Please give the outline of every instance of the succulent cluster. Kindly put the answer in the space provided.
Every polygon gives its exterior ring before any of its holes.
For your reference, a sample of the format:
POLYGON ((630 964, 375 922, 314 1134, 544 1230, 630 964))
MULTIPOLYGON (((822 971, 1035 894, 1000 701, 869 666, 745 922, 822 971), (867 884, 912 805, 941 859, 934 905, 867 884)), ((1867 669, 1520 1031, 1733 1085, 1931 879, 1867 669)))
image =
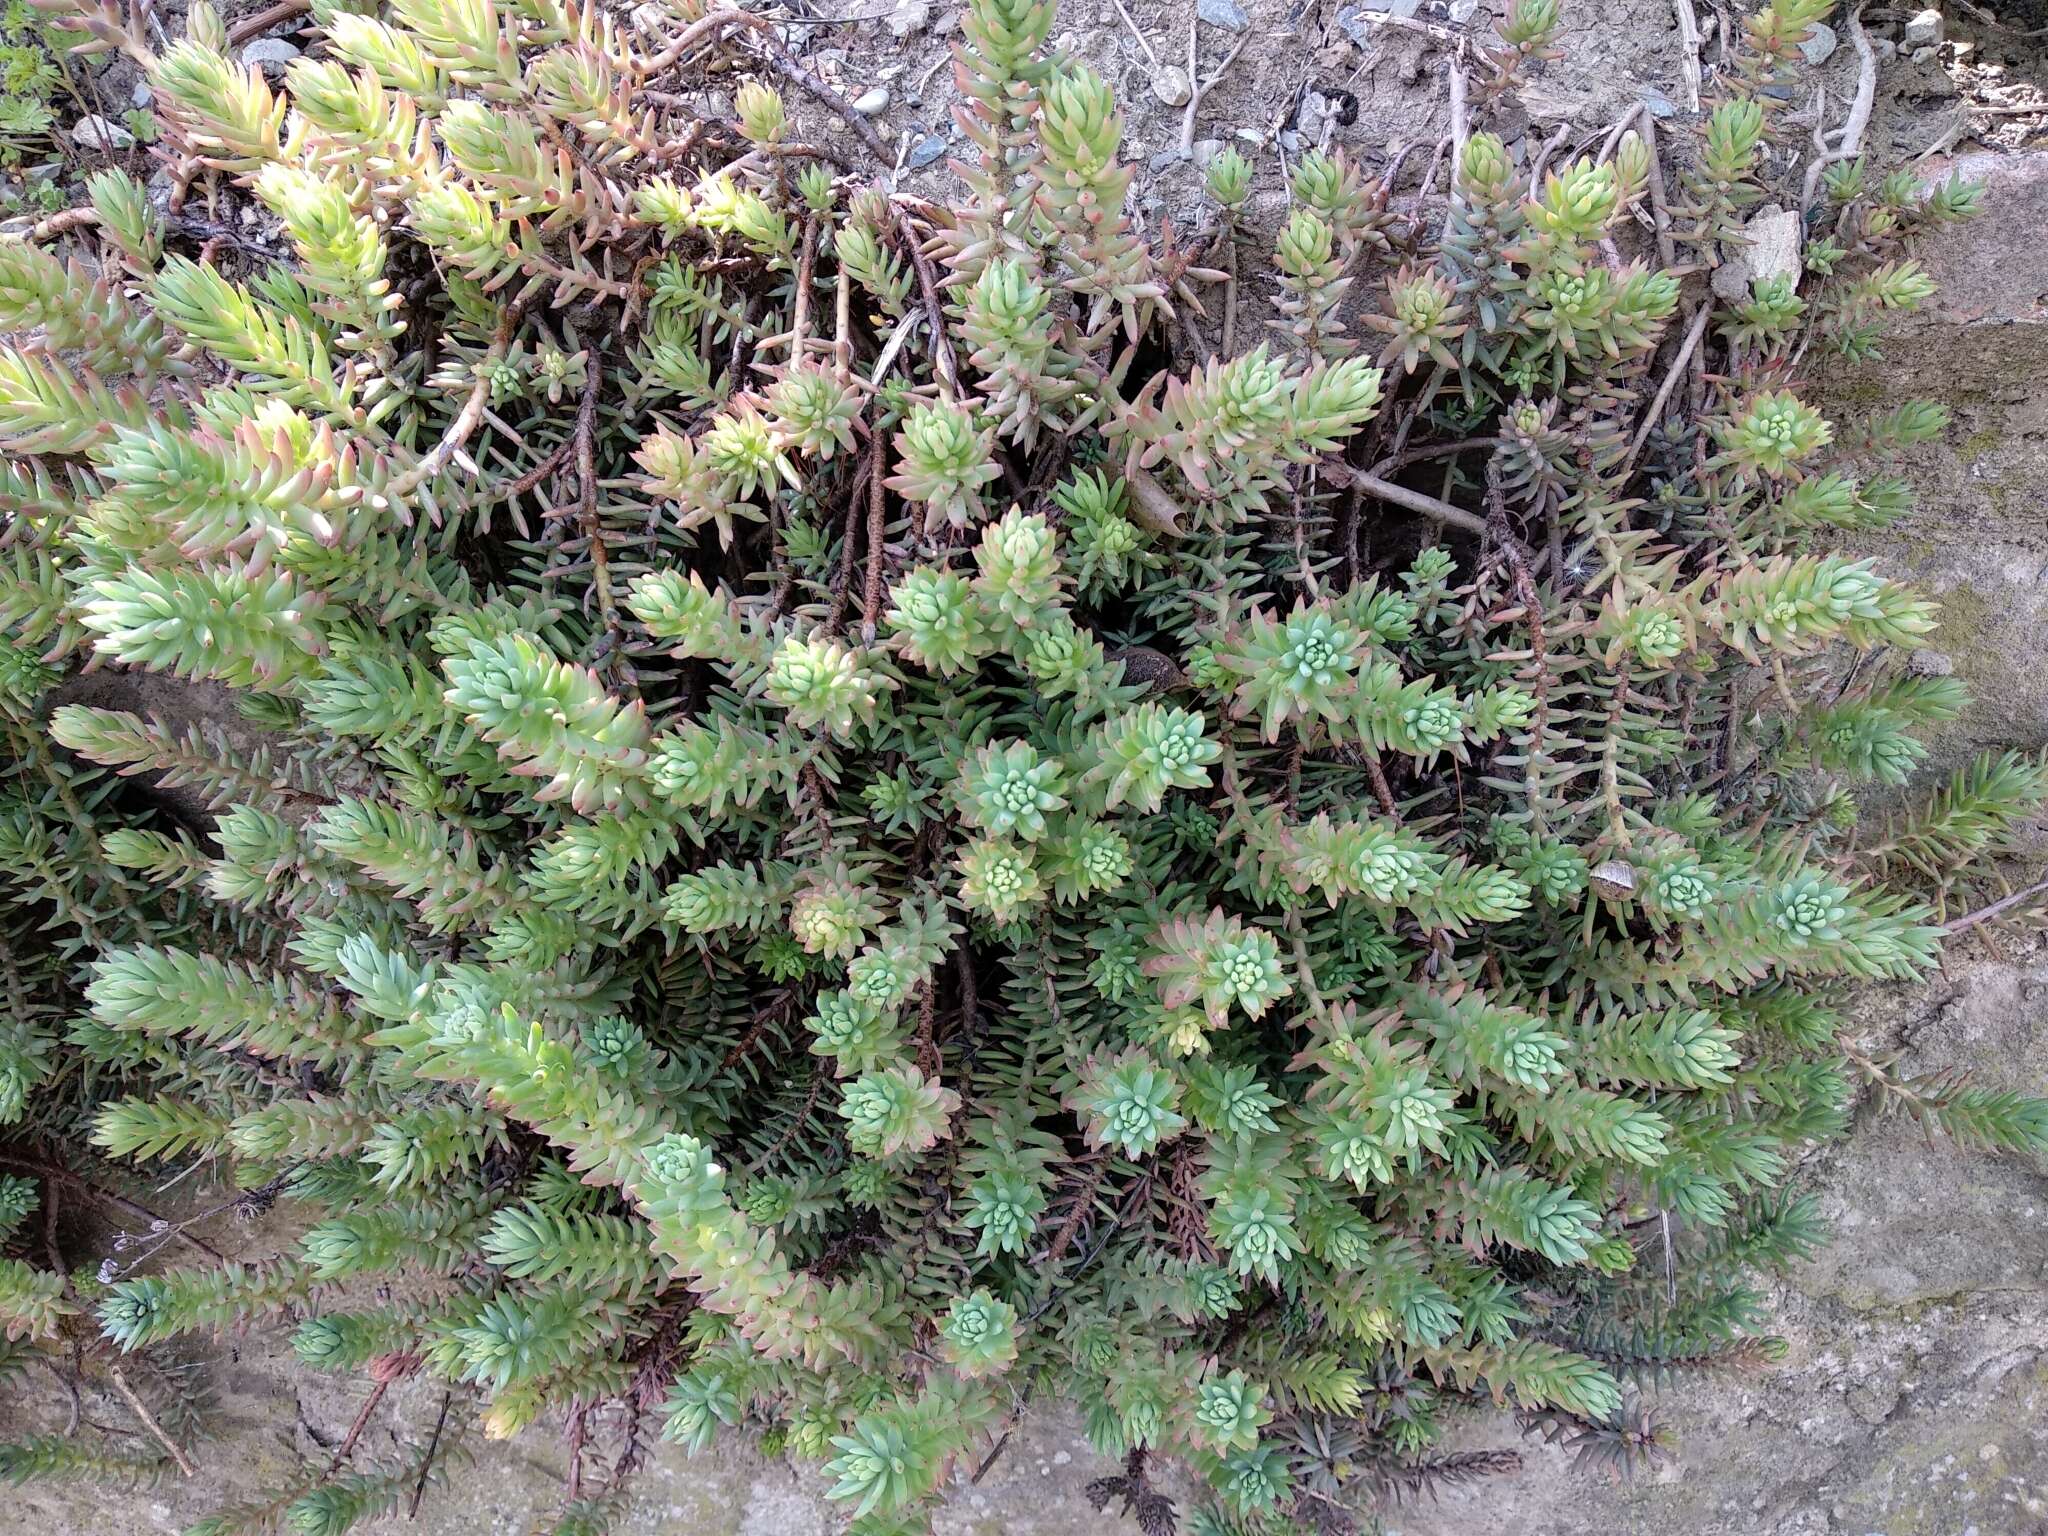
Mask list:
MULTIPOLYGON (((803 144, 772 79, 830 97, 751 13, 507 0, 315 1, 325 44, 272 81, 235 61, 202 0, 174 43, 110 3, 69 24, 148 70, 178 181, 261 211, 218 235, 109 170, 60 238, 0 243, 0 693, 0 1120, 30 1145, 192 1166, 290 1214, 297 1237, 266 1263, 200 1263, 160 1241, 95 1273, 64 1274, 19 1233, 62 1184, 0 1178, 0 1322, 13 1345, 139 1375, 164 1340, 282 1317, 308 1370, 443 1380, 494 1437, 568 1424, 577 1472, 552 1530, 604 1530, 654 1429, 694 1450, 744 1426, 826 1469, 860 1536, 921 1530, 952 1466, 985 1458, 1029 1399, 1065 1397, 1124 1471, 1090 1490, 1170 1529, 1147 1457, 1183 1460, 1207 1485, 1196 1532, 1337 1531, 1375 1499, 1506 1465, 1435 1447, 1458 1405, 1491 1397, 1599 1457, 1645 1455, 1663 1440, 1637 1385, 1771 1352, 1754 1275, 1822 1238, 1788 1171, 1864 1089, 1993 1148, 2048 1144, 2048 1106, 1950 1080, 1902 1080, 1844 1034, 1841 984, 1923 974, 1974 865, 2048 796, 2042 761, 1994 757, 1888 821, 1858 812, 1855 785, 1906 783, 1963 691, 1903 663, 1937 619, 1929 601, 1818 541, 1902 516, 1911 496, 1886 459, 1945 425, 1927 401, 1838 433, 1797 391, 1810 352, 1870 353, 1882 318, 1930 293, 1911 243, 1977 201, 1839 158, 1814 180, 1803 266, 1718 300, 1704 274, 1739 251, 1749 211, 1804 168, 1778 102, 1826 0, 1775 0, 1751 17, 1693 135, 1661 150, 1643 113, 1590 157, 1530 165, 1482 120, 1557 48, 1554 4, 1520 0, 1476 66, 1446 206, 1337 151, 1302 155, 1263 279, 1246 210, 1264 166, 1228 150, 1207 168, 1213 215, 1179 245, 1140 226, 1111 88, 1051 48, 1051 0, 968 0, 956 55, 967 194, 952 210, 895 191, 861 130, 803 144), (241 718, 206 728, 76 700, 67 679, 85 666, 225 685, 241 718), (1276 317, 1262 345, 1233 347, 1240 289, 1276 317), (713 63, 749 71, 727 119, 707 106, 713 63)), ((199 1528, 335 1533, 414 1497, 444 1447, 439 1431, 409 1465, 328 1468, 199 1528)), ((60 1437, 0 1447, 0 1475, 147 1475, 150 1464, 60 1437)))

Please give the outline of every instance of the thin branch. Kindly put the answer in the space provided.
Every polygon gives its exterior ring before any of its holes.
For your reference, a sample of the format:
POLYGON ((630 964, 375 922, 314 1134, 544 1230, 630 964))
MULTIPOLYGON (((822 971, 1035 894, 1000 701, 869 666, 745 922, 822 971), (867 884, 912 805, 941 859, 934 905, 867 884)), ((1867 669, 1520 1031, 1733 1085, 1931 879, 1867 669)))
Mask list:
POLYGON ((793 367, 802 362, 805 348, 820 227, 818 219, 814 215, 806 218, 797 273, 790 335, 789 362, 793 367))
POLYGON ((1484 436, 1419 445, 1382 458, 1370 467, 1370 474, 1384 476, 1411 463, 1485 449, 1490 450, 1500 447, 1503 440, 1497 437, 1484 436))
POLYGON ((1122 0, 1112 0, 1115 10, 1155 70, 1162 67, 1161 61, 1149 41, 1130 15, 1122 0))
POLYGON ((153 1413, 135 1392, 118 1364, 111 1364, 109 1368, 109 1375, 116 1389, 131 1411, 168 1454, 178 1467, 182 1476, 189 1478, 196 1476, 197 1469, 185 1453, 168 1434, 153 1413))
POLYGON ((1196 17, 1191 14, 1188 75, 1191 94, 1184 110, 1177 151, 1182 159, 1192 158, 1197 112, 1205 98, 1220 82, 1238 58, 1254 34, 1248 27, 1223 60, 1205 81, 1197 78, 1196 17))
POLYGON ((1677 264, 1668 206, 1667 190, 1653 113, 1645 113, 1642 117, 1642 133, 1648 153, 1648 192, 1652 213, 1655 242, 1661 268, 1667 270, 1677 264))
POLYGON ((1451 121, 1451 189, 1446 211, 1442 238, 1448 241, 1457 206, 1457 182, 1469 134, 1468 80, 1464 68, 1463 47, 1462 43, 1453 53, 1450 69, 1449 98, 1451 121))
POLYGON ((1565 121, 1552 135, 1539 150, 1532 164, 1529 176, 1529 186, 1533 195, 1541 188, 1543 175, 1550 158, 1572 134, 1573 126, 1570 121, 1565 121))
POLYGON ((310 0, 278 0, 278 2, 242 18, 227 30, 227 42, 231 48, 236 48, 266 33, 273 27, 311 9, 310 0))
POLYGON ((101 222, 98 211, 89 205, 66 209, 42 219, 21 233, 20 238, 31 243, 39 243, 56 238, 78 229, 95 226, 101 222))
POLYGON ((934 361, 946 399, 950 401, 959 398, 958 368, 945 320, 945 314, 935 271, 910 221, 907 210, 899 204, 891 203, 891 210, 896 227, 908 250, 918 281, 934 346, 934 361))
POLYGON ((1447 525, 1475 535, 1484 535, 1488 531, 1486 521, 1476 514, 1447 502, 1384 479, 1370 472, 1337 462, 1326 461, 1322 467, 1332 480, 1358 488, 1367 494, 1432 518, 1447 525))
POLYGON ((1702 66, 1700 56, 1702 41, 1695 9, 1692 0, 1673 0, 1680 37, 1681 56, 1680 63, 1685 84, 1687 111, 1698 114, 1701 104, 1702 66))
POLYGON ((452 1391, 444 1391, 437 1419, 408 1503, 407 1520, 416 1519, 418 1512, 449 1414, 452 1401, 452 1391))
POLYGON ((389 1390, 393 1377, 376 1381, 344 1438, 322 1474, 323 1479, 332 1477, 354 1451, 369 1421, 389 1390))
POLYGON ((884 476, 880 473, 879 451, 875 471, 869 476, 867 519, 867 567, 863 599, 862 644, 872 645, 877 635, 884 587, 886 521, 884 476))
POLYGON ((1629 452, 1618 473, 1623 477, 1633 467, 1679 379, 1699 344, 1712 314, 1712 304, 1703 302, 1695 315, 1680 349, 1671 364, 1639 426, 1629 452))
POLYGON ((375 499, 383 506, 396 506, 417 489, 445 471, 483 419, 489 395, 491 373, 508 352, 514 334, 523 319, 528 300, 523 294, 507 305, 500 316, 485 357, 475 365, 475 375, 470 394, 433 449, 411 469, 393 478, 375 499))
POLYGON ((2048 877, 1943 925, 1942 933, 1953 935, 1990 920, 2048 891, 2048 877))
POLYGON ((1858 85, 1848 115, 1840 129, 1834 131, 1835 145, 1816 157, 1809 166, 1804 180, 1800 207, 1803 212, 1812 206, 1824 171, 1831 164, 1855 158, 1860 153, 1874 107, 1878 70, 1874 47, 1862 24, 1863 7, 1859 5, 1850 12, 1848 25, 1859 63, 1858 85))

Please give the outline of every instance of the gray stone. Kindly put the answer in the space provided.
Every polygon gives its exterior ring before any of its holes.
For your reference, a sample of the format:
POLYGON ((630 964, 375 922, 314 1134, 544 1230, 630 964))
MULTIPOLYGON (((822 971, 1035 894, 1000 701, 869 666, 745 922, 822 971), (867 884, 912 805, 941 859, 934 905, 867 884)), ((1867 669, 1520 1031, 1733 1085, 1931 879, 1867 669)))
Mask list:
POLYGON ((1221 153, 1225 146, 1224 141, 1219 139, 1202 139, 1194 141, 1192 147, 1194 161, 1199 168, 1206 170, 1212 161, 1221 153))
POLYGON ((1751 216, 1744 229, 1746 244, 1727 262, 1715 270, 1710 284, 1717 295, 1732 302, 1745 298, 1755 283, 1790 275, 1796 287, 1801 268, 1802 224, 1798 211, 1782 209, 1775 204, 1766 204, 1751 216))
POLYGON ((149 107, 153 102, 153 91, 146 79, 138 78, 131 87, 131 103, 138 108, 149 107))
POLYGON ((1329 124, 1335 104, 1331 99, 1312 89, 1303 94, 1295 126, 1302 142, 1311 148, 1323 143, 1325 127, 1329 124))
POLYGON ((1907 20, 1903 34, 1903 45, 1909 49, 1938 45, 1945 38, 1945 18, 1939 9, 1929 8, 1918 12, 1907 20))
POLYGON ((1654 86, 1645 86, 1640 94, 1640 99, 1654 118, 1667 119, 1674 117, 1677 111, 1676 106, 1663 91, 1654 86))
POLYGON ((1816 68, 1826 63, 1838 49, 1839 41, 1836 32, 1823 22, 1814 25, 1808 36, 1800 45, 1800 50, 1808 65, 1816 68))
POLYGON ((1149 171, 1155 175, 1162 174, 1178 164, 1182 163, 1182 156, 1177 148, 1170 147, 1152 154, 1147 163, 1149 171))
POLYGON ((244 47, 240 56, 242 63, 267 68, 281 68, 300 55, 300 48, 285 39, 272 37, 254 39, 244 47))
POLYGON ((930 22, 930 7, 926 0, 900 0, 886 21, 887 28, 894 37, 903 38, 914 32, 924 29, 930 22))
POLYGON ((133 147, 136 141, 134 134, 126 127, 100 114, 92 114, 79 119, 70 130, 70 138, 81 149, 98 152, 114 151, 133 147))
POLYGON ((1249 19, 1245 11, 1233 0, 1198 0, 1197 11, 1201 20, 1234 32, 1242 32, 1249 24, 1249 19))
POLYGON ((1192 88, 1185 70, 1177 66, 1168 65, 1158 70, 1153 76, 1152 87, 1155 96, 1164 104, 1170 107, 1183 106, 1190 99, 1192 88))
POLYGON ((938 135, 928 135, 911 149, 906 162, 909 168, 920 169, 933 164, 946 154, 948 146, 945 138, 938 135))
POLYGON ((866 116, 876 116, 886 110, 890 103, 891 97, 887 88, 878 85, 863 93, 852 103, 854 110, 866 116))

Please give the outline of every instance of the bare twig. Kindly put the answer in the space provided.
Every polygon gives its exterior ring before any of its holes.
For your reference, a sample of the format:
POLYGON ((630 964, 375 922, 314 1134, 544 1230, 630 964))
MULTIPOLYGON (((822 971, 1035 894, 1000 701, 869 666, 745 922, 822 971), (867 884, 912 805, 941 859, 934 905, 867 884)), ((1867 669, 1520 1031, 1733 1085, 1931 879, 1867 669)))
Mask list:
POLYGON ((1698 113, 1701 103, 1702 67, 1700 53, 1702 42, 1696 13, 1692 0, 1673 0, 1680 37, 1681 56, 1680 63, 1686 91, 1686 105, 1689 112, 1698 113))
POLYGON ((819 221, 814 215, 805 220, 794 300, 789 349, 789 361, 792 366, 802 363, 805 346, 819 234, 819 221))
POLYGON ((1205 80, 1197 77, 1197 18, 1191 15, 1190 26, 1188 73, 1190 96, 1183 113, 1178 149, 1181 159, 1192 158, 1197 113, 1207 94, 1218 85, 1246 47, 1254 32, 1249 28, 1243 33, 1223 60, 1205 80))
POLYGON ((1539 193, 1543 183, 1542 178, 1551 155, 1572 135, 1572 124, 1566 120, 1543 145, 1533 161, 1529 175, 1529 185, 1532 196, 1539 193))
POLYGON ((1469 133, 1468 81, 1464 67, 1462 43, 1454 52, 1450 67, 1449 100, 1451 119, 1451 191, 1445 215, 1442 238, 1448 240, 1457 204, 1457 181, 1469 133))
POLYGON ((891 209, 895 224, 909 253, 922 295, 928 326, 932 334, 934 362, 945 398, 953 401, 959 397, 958 369, 946 323, 936 273, 910 221, 907 210, 899 204, 891 203, 891 209))
POLYGON ((987 1473, 991 1470, 1006 1448, 1013 1431, 1007 1427, 1002 1433, 987 1456, 980 1464, 970 1478, 970 1485, 979 1485, 987 1473))
POLYGON ((1601 149, 1596 157, 1596 162, 1610 159, 1624 136, 1639 117, 1648 115, 1647 107, 1639 102, 1626 109, 1611 126, 1602 141, 1601 149))
POLYGON ((332 1477, 354 1451, 370 1419, 389 1390, 393 1378, 384 1378, 376 1381, 340 1445, 326 1467, 322 1478, 332 1477))
POLYGON ((1383 25, 1429 37, 1439 41, 1456 43, 1464 40, 1469 35, 1455 26, 1418 17, 1398 15, 1386 11, 1365 9, 1355 13, 1359 22, 1371 25, 1383 25))
POLYGON ((1654 115, 1646 112, 1642 117, 1642 133, 1648 153, 1648 193, 1652 214, 1655 242, 1661 268, 1667 271, 1677 264, 1668 206, 1667 191, 1654 115))
POLYGON ((2048 891, 2048 877, 1943 925, 1942 932, 1953 935, 1990 920, 2048 891))
POLYGON ((101 222, 96 208, 87 205, 64 210, 43 219, 21 232, 20 238, 32 243, 38 243, 59 237, 74 230, 94 226, 101 222))
POLYGON ((416 1519, 418 1512, 449 1414, 452 1401, 452 1391, 446 1391, 443 1396, 433 1431, 425 1453, 408 1503, 407 1520, 416 1519))
POLYGON ((381 505, 404 511, 401 504, 411 493, 445 471, 482 421, 489 395, 491 373, 508 352, 511 340, 524 316, 528 300, 524 295, 507 304, 500 316, 484 358, 476 366, 470 394, 433 449, 411 469, 393 478, 375 499, 381 505))
POLYGON ((1497 449, 1503 440, 1490 436, 1483 436, 1419 445, 1385 457, 1371 466, 1369 473, 1379 476, 1385 476, 1411 463, 1485 449, 1497 449))
POLYGON ((518 476, 498 493, 498 499, 509 501, 532 490, 567 461, 574 447, 573 433, 555 447, 539 462, 518 476))
POLYGON ((182 1476, 189 1478, 196 1476, 197 1469, 184 1452, 168 1434, 153 1413, 136 1393, 118 1364, 109 1365, 109 1375, 117 1391, 134 1415, 177 1465, 182 1476))
POLYGON ((1130 15, 1122 0, 1112 0, 1115 10, 1155 70, 1161 67, 1161 61, 1149 41, 1130 15))
POLYGON ((1487 522, 1478 515, 1440 499, 1384 479, 1370 472, 1338 462, 1324 461, 1323 469, 1333 481, 1355 487, 1369 495, 1419 513, 1466 532, 1481 535, 1487 532, 1487 522))
POLYGON ((1701 339, 1711 317, 1712 305, 1703 301, 1694 317, 1679 351, 1674 358, 1637 430, 1628 454, 1617 473, 1624 476, 1633 466, 1701 339))
POLYGON ((227 41, 231 49, 238 47, 266 33, 273 27, 311 9, 310 0, 277 0, 277 2, 240 19, 227 30, 227 41))
POLYGON ((1859 64, 1858 86, 1846 119, 1839 129, 1833 131, 1834 145, 1815 157, 1807 169, 1802 188, 1801 212, 1811 207, 1826 167, 1834 163, 1855 158, 1860 153, 1874 108, 1878 68, 1874 47, 1862 24, 1863 7, 1859 4, 1849 13, 1848 26, 1859 64))
POLYGON ((868 477, 867 552, 868 561, 863 598, 862 644, 873 645, 877 634, 884 588, 886 522, 884 478, 880 472, 880 458, 878 453, 875 472, 868 477))

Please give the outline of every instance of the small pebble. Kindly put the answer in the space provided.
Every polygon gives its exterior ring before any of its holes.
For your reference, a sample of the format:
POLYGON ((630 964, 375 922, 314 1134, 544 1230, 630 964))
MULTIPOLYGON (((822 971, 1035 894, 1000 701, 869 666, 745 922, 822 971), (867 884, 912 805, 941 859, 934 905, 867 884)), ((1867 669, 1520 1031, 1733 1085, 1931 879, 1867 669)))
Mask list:
POLYGON ((70 131, 70 137, 80 148, 92 151, 113 151, 132 147, 136 142, 133 133, 125 127, 101 115, 93 114, 78 119, 70 131))
POLYGON ((1167 106, 1174 107, 1183 106, 1191 97, 1191 87, 1187 74, 1181 67, 1168 65, 1159 70, 1153 79, 1153 90, 1158 99, 1167 106))
POLYGON ((1800 50, 1807 64, 1816 68, 1824 65, 1835 52, 1838 46, 1838 37, 1834 30, 1825 24, 1815 24, 1805 41, 1800 44, 1800 50))
POLYGON ((1904 46, 1909 49, 1938 45, 1945 37, 1945 18, 1939 9, 1927 8, 1911 16, 1906 23, 1903 35, 1904 46))
POLYGON ((131 103, 137 107, 147 107, 153 104, 153 90, 145 79, 138 79, 131 88, 131 103))
POLYGON ((882 86, 875 86, 864 93, 853 102, 854 110, 866 116, 877 116, 888 108, 891 98, 888 89, 882 86))
POLYGON ((1169 147, 1154 154, 1148 159, 1148 170, 1155 175, 1161 174, 1182 161, 1178 148, 1169 147))
POLYGON ((1302 139, 1312 146, 1322 143, 1325 130, 1332 116, 1335 104, 1332 99, 1315 90, 1310 90, 1303 94, 1294 127, 1302 139))
POLYGON ((1916 65, 1925 64, 1937 58, 1939 50, 1936 46, 1928 45, 1913 49, 1910 55, 1910 62, 1916 65))
POLYGON ((245 65, 276 66, 280 68, 300 56, 300 50, 293 44, 281 38, 265 37, 250 42, 242 51, 240 58, 245 65))
POLYGON ((907 37, 910 33, 924 29, 930 22, 930 7, 926 0, 899 0, 898 4, 886 22, 889 32, 898 39, 907 37))
POLYGON ((1195 141, 1192 147, 1194 160, 1197 166, 1206 170, 1210 164, 1222 151, 1225 146, 1221 139, 1203 139, 1195 141))
POLYGON ((1250 23, 1245 11, 1233 0, 1198 0, 1197 9, 1200 20, 1234 32, 1243 32, 1250 23))
POLYGON ((942 136, 932 135, 926 137, 913 147, 907 158, 907 167, 915 169, 923 168, 937 162, 947 151, 947 142, 942 136))
POLYGON ((1654 118, 1667 119, 1674 117, 1677 110, 1675 104, 1660 90, 1653 86, 1644 86, 1640 98, 1654 118))

